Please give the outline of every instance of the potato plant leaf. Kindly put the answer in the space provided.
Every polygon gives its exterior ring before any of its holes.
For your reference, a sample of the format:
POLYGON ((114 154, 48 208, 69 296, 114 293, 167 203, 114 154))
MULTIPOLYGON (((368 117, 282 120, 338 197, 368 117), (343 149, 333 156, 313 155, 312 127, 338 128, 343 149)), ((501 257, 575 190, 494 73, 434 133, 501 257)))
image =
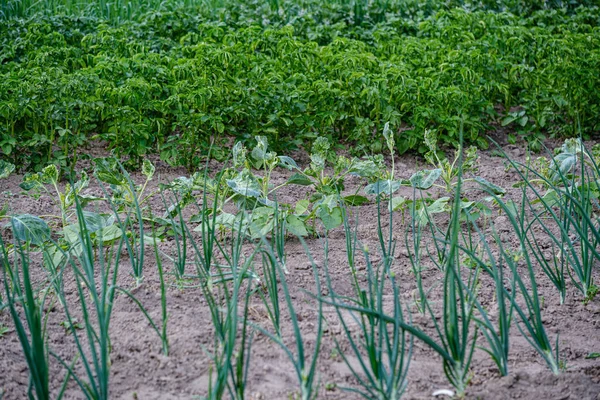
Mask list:
POLYGON ((0 160, 0 179, 3 179, 8 177, 15 170, 15 166, 12 164, 2 160, 0 160))

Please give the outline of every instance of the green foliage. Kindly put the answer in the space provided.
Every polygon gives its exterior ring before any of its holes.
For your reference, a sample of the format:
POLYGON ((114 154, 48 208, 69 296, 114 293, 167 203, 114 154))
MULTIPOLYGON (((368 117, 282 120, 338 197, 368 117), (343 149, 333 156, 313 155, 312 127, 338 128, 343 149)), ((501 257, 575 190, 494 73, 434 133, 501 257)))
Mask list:
POLYGON ((12 164, 2 160, 0 160, 0 179, 4 179, 8 177, 15 169, 15 166, 12 164))
POLYGON ((80 2, 52 2, 47 11, 27 19, 10 18, 43 9, 45 1, 26 6, 26 0, 12 0, 1 12, 7 18, 0 28, 0 145, 3 159, 24 168, 38 171, 49 163, 71 169, 77 159, 88 157, 81 149, 92 141, 103 140, 118 157, 128 157, 131 164, 139 167, 145 154, 157 152, 166 163, 197 169, 210 150, 213 157, 224 158, 229 135, 248 144, 257 136, 267 137, 275 151, 296 147, 319 135, 350 144, 356 153, 380 152, 392 144, 399 151, 430 151, 423 143, 423 131, 436 132, 440 147, 457 144, 462 115, 466 142, 486 147, 485 131, 496 121, 519 128, 538 147, 542 136, 595 133, 600 125, 598 87, 599 51, 598 8, 588 7, 539 10, 531 1, 473 2, 360 1, 345 3, 308 1, 301 7, 288 0, 273 9, 265 2, 251 2, 247 6, 228 0, 215 9, 191 0, 177 3, 108 3, 81 8, 80 2), (383 135, 375 129, 385 121, 391 122, 383 135))

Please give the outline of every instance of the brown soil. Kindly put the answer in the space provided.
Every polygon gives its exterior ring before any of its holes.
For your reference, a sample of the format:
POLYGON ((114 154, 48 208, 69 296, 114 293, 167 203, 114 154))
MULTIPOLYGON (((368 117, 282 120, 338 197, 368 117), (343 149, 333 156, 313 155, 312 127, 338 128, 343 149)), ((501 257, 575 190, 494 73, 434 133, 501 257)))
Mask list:
MULTIPOLYGON (((200 288, 178 288, 171 284, 168 293, 170 355, 163 356, 159 339, 135 304, 126 296, 117 296, 111 322, 112 358, 110 399, 193 399, 205 395, 209 379, 210 358, 208 353, 213 347, 213 331, 209 311, 200 288)), ((556 290, 540 270, 537 276, 540 293, 544 300, 543 313, 547 330, 552 342, 559 333, 560 354, 566 370, 556 377, 550 372, 541 358, 512 325, 509 376, 501 377, 489 356, 480 349, 476 349, 472 367, 472 376, 466 397, 488 399, 600 399, 600 359, 585 359, 588 354, 600 351, 600 296, 585 306, 573 285, 569 283, 566 304, 560 304, 556 290)), ((253 344, 247 397, 254 399, 288 399, 298 395, 298 383, 293 367, 283 351, 266 336, 257 331, 253 344)), ((288 282, 302 331, 310 351, 314 345, 318 313, 316 303, 308 293, 316 291, 313 272, 303 247, 297 239, 290 239, 287 245, 288 282)), ((318 399, 355 399, 356 395, 341 390, 339 386, 356 384, 352 374, 337 352, 334 337, 344 343, 339 322, 333 309, 325 307, 324 314, 327 324, 318 364, 320 387, 318 399)), ((7 400, 27 398, 28 371, 9 313, 0 310, 0 325, 10 329, 0 337, 0 397, 7 400)), ((404 399, 429 399, 437 389, 452 389, 444 375, 440 357, 416 340, 404 399)), ((404 243, 405 222, 397 215, 392 229, 399 243, 394 265, 404 304, 411 309, 413 323, 430 334, 434 333, 431 321, 417 312, 414 303, 415 282, 404 243)), ((156 263, 152 252, 147 250, 143 284, 137 289, 129 273, 132 267, 125 261, 121 266, 119 284, 131 289, 153 318, 160 322, 160 291, 156 263)), ((44 197, 34 200, 22 194, 18 186, 23 176, 16 175, 0 182, 0 203, 9 202, 12 213, 49 214, 54 212, 50 198, 44 197)), ((336 229, 330 233, 328 266, 337 292, 350 295, 353 291, 345 251, 344 230, 336 229)), ((48 312, 48 343, 53 352, 71 361, 75 353, 72 335, 59 324, 66 319, 60 306, 54 305, 48 312)), ((518 179, 514 170, 506 170, 504 160, 485 150, 480 156, 480 176, 504 187, 509 187, 518 179)), ((359 221, 358 238, 371 249, 378 249, 376 205, 370 204, 352 209, 359 221)), ((438 287, 431 292, 431 302, 441 303, 442 292, 437 284, 444 275, 433 266, 423 272, 425 287, 438 287)), ((402 177, 407 177, 424 165, 419 159, 404 155, 395 162, 402 177)), ((251 317, 254 323, 271 328, 260 298, 252 298, 251 317)), ((158 171, 152 187, 187 173, 158 164, 158 171)), ((323 240, 310 238, 307 243, 321 273, 324 265, 323 240)), ((483 278, 479 294, 482 305, 494 309, 493 283, 483 278)), ((58 391, 65 372, 56 361, 51 361, 51 386, 54 394, 58 391)), ((279 194, 279 201, 290 202, 306 196, 305 188, 288 188, 279 194)), ((65 291, 70 302, 77 302, 73 276, 67 273, 65 280, 65 291)), ((283 335, 289 345, 294 344, 289 315, 283 313, 283 335)), ((35 282, 42 286, 47 272, 38 264, 33 266, 35 282)), ((512 157, 524 159, 523 147, 505 145, 504 149, 512 157)), ((72 380, 65 398, 72 399, 84 398, 72 380)), ((352 192, 363 184, 358 178, 347 181, 347 192, 352 192)), ((165 253, 174 254, 174 241, 169 240, 159 245, 165 253)), ((506 220, 500 217, 495 220, 497 230, 509 232, 506 220)), ((165 209, 159 196, 150 204, 159 213, 165 209)), ((288 173, 279 171, 274 177, 275 183, 283 182, 288 173)), ((508 232, 504 237, 509 245, 513 239, 508 232)), ((170 272, 174 267, 164 260, 166 269, 170 272)), ((2 236, 9 237, 5 229, 2 236)))

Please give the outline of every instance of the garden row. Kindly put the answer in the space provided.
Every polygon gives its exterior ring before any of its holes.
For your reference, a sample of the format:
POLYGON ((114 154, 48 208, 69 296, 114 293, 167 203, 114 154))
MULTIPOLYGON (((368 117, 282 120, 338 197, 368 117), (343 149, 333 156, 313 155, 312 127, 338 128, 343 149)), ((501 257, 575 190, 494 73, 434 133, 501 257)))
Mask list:
MULTIPOLYGON (((347 389, 365 398, 398 399, 406 389, 415 339, 439 356, 446 376, 457 395, 463 396, 474 374, 471 364, 475 350, 488 353, 502 376, 510 374, 509 351, 517 329, 555 375, 566 367, 558 342, 547 332, 538 280, 553 283, 545 298, 558 297, 562 305, 568 292, 585 303, 595 300, 600 235, 598 215, 599 153, 588 151, 578 139, 567 140, 552 157, 525 164, 506 159, 519 177, 521 199, 504 198, 506 190, 473 175, 477 169, 476 153, 471 150, 449 161, 436 151, 434 138, 428 135, 428 160, 440 167, 418 172, 408 179, 399 179, 393 163, 390 170, 377 158, 347 160, 335 157, 324 138, 315 143, 310 165, 302 169, 291 158, 271 152, 263 136, 249 152, 240 142, 234 146, 233 164, 213 175, 205 171, 164 184, 159 191, 167 212, 158 216, 149 209, 147 185, 155 173, 152 164, 145 160, 142 171, 147 180, 137 186, 115 159, 95 159, 94 175, 102 187, 103 196, 91 196, 86 190, 90 180, 84 172, 75 184, 60 188, 58 168, 49 165, 40 173, 26 176, 21 187, 34 195, 43 193, 55 201, 57 216, 1 215, 12 233, 0 235, 0 266, 4 292, 0 297, 0 312, 6 311, 21 344, 30 375, 28 392, 37 399, 60 398, 67 390, 79 392, 88 399, 110 399, 111 368, 121 360, 111 357, 116 326, 110 324, 114 306, 123 301, 131 301, 160 339, 165 356, 170 350, 168 283, 174 282, 181 288, 199 288, 212 320, 213 347, 208 349, 212 373, 203 394, 212 399, 245 398, 255 335, 264 335, 280 347, 292 363, 301 399, 316 399, 320 387, 318 361, 327 322, 323 309, 332 309, 342 328, 335 347, 354 377, 347 389), (290 237, 305 237, 322 234, 324 258, 319 268, 306 247, 315 282, 311 297, 317 311, 313 335, 301 330, 289 282, 291 275, 286 262, 290 237), (377 204, 377 246, 369 251, 358 238, 358 228, 349 216, 361 196, 341 196, 345 178, 351 173, 364 177, 363 203, 377 204), (345 274, 353 289, 351 294, 337 292, 328 268, 328 234, 334 229, 343 229, 346 246, 345 274), (135 294, 148 274, 148 258, 155 258, 160 282, 160 313, 149 313, 135 294), (413 303, 405 304, 395 266, 398 246, 404 246, 416 286, 413 303), (294 204, 277 203, 274 192, 289 184, 310 187, 311 200, 300 199, 294 204), (46 333, 48 318, 60 313, 69 335, 54 343, 46 333), (497 232, 492 212, 504 215, 514 241, 504 241, 497 232), (269 178, 276 167, 295 171, 284 184, 275 187, 269 178), (268 317, 260 321, 249 310, 252 303, 261 305, 268 317), (402 232, 394 231, 393 219, 408 214, 402 232), (412 314, 422 314, 434 329, 413 321, 412 314), (436 271, 441 277, 432 283, 424 278, 424 271, 436 271), (412 189, 412 197, 396 196, 401 185, 412 189), (70 343, 70 352, 54 352, 59 343, 70 343), (491 282, 493 292, 481 295, 483 282, 491 282), (333 169, 324 169, 328 159, 339 159, 333 169), (483 303, 494 297, 493 313, 483 303), (183 208, 193 209, 193 217, 184 217, 183 208), (168 236, 172 244, 167 249, 160 243, 168 236), (443 197, 428 191, 438 185, 443 197), (136 279, 126 284, 126 274, 136 279), (442 291, 439 301, 431 297, 442 291)), ((382 138, 388 151, 393 153, 395 142, 388 126, 382 138)), ((12 170, 3 163, 0 179, 12 170)))
POLYGON ((213 155, 224 157, 230 137, 249 142, 256 135, 266 136, 279 148, 298 146, 319 136, 352 143, 357 154, 379 152, 386 148, 377 129, 389 120, 400 152, 413 149, 424 153, 423 133, 427 128, 437 133, 441 144, 457 145, 460 121, 464 122, 465 140, 486 147, 486 132, 493 123, 510 124, 529 141, 533 149, 539 148, 543 135, 585 136, 599 130, 600 36, 598 7, 580 7, 573 11, 564 9, 537 11, 525 17, 491 11, 467 11, 457 8, 403 17, 387 14, 381 22, 355 23, 334 18, 317 20, 308 12, 282 22, 258 20, 251 12, 229 18, 217 13, 213 19, 185 14, 183 10, 153 11, 116 26, 96 17, 56 16, 4 20, 0 26, 0 146, 3 158, 24 169, 37 170, 50 163, 72 165, 87 144, 102 139, 118 156, 129 157, 138 166, 145 154, 156 152, 169 164, 197 168, 213 142, 213 155))

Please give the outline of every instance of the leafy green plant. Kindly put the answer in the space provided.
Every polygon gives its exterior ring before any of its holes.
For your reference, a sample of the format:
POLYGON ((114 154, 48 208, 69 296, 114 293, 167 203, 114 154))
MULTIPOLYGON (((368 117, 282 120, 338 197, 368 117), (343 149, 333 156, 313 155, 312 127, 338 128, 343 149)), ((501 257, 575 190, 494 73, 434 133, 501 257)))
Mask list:
POLYGON ((145 159, 143 163, 142 172, 146 179, 142 185, 136 185, 122 165, 115 159, 95 159, 96 168, 95 175, 99 181, 109 184, 111 194, 103 185, 102 187, 111 209, 118 229, 109 239, 114 240, 120 237, 125 238, 125 246, 132 265, 132 271, 138 285, 143 281, 143 270, 146 242, 154 242, 155 238, 145 238, 143 204, 148 201, 152 194, 145 194, 145 188, 154 175, 155 168, 151 162, 145 159))
POLYGON ((276 1, 277 6, 254 0, 247 6, 238 1, 118 2, 95 2, 7 0, 0 8, 1 34, 0 145, 3 159, 25 169, 38 171, 50 163, 72 168, 88 143, 102 139, 117 156, 129 157, 128 164, 139 167, 144 156, 157 152, 163 161, 195 170, 213 145, 212 157, 226 157, 228 137, 250 142, 254 136, 266 136, 278 152, 306 144, 318 135, 330 137, 333 143, 349 143, 355 155, 386 149, 376 128, 388 120, 397 130, 397 150, 427 153, 423 132, 435 132, 442 147, 457 146, 462 114, 466 141, 484 148, 487 143, 484 133, 498 120, 525 132, 525 137, 538 144, 543 136, 590 135, 598 128, 598 58, 597 9, 588 0, 575 11, 572 3, 563 8, 523 12, 522 2, 507 0, 484 5, 475 2, 355 1, 350 2, 305 0, 300 8, 293 0, 276 1), (501 116, 495 107, 501 102, 507 113, 501 116))

